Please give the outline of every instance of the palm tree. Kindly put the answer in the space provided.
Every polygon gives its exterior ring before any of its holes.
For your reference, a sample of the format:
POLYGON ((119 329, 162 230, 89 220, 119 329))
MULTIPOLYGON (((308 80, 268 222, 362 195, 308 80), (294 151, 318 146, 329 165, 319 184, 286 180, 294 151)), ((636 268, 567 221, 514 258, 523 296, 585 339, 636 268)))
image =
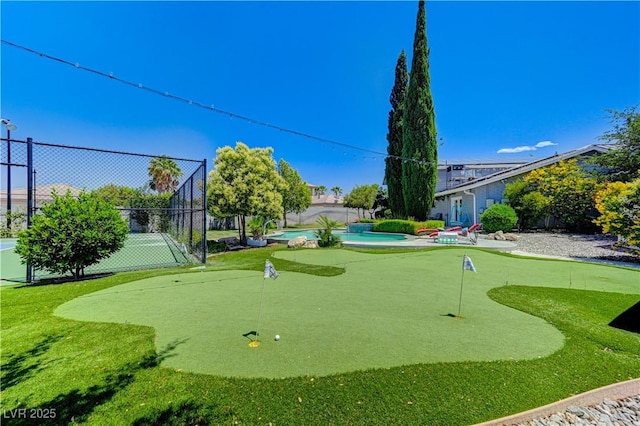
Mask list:
POLYGON ((343 191, 342 188, 338 186, 334 186, 331 190, 337 198, 338 197, 342 194, 343 191))
POLYGON ((172 192, 176 190, 179 184, 179 178, 184 175, 177 163, 165 155, 153 158, 149 163, 148 172, 151 179, 149 183, 150 188, 157 191, 159 193, 172 192))
POLYGON ((315 192, 318 197, 318 199, 320 195, 324 195, 327 189, 326 186, 322 185, 319 186, 315 188, 315 192))

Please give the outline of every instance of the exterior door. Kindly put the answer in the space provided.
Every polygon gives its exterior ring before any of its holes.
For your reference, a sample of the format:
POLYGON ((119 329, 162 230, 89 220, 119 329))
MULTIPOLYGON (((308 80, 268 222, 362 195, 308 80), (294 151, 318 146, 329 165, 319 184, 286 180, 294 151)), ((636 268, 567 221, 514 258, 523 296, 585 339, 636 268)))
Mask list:
POLYGON ((450 224, 459 225, 462 221, 462 197, 451 197, 451 201, 450 224))

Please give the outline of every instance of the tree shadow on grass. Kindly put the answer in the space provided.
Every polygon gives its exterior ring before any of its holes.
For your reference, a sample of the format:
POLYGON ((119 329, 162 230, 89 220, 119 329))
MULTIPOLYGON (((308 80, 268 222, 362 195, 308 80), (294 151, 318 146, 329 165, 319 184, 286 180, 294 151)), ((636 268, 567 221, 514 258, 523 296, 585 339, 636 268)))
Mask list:
MULTIPOLYGON (((35 407, 26 408, 26 413, 55 413, 54 418, 39 418, 35 424, 35 419, 23 418, 2 418, 10 424, 19 426, 36 424, 48 426, 81 422, 86 421, 89 415, 99 406, 108 402, 119 392, 123 390, 135 381, 135 374, 141 370, 157 367, 163 360, 175 355, 174 351, 177 346, 184 343, 187 339, 173 341, 159 352, 155 352, 144 357, 139 361, 127 364, 121 367, 117 374, 110 374, 101 383, 93 385, 83 390, 75 389, 63 394, 58 395, 52 399, 42 403, 35 407)), ((5 417, 13 412, 9 410, 4 413, 5 417)))
POLYGON ((136 419, 131 426, 146 426, 153 425, 172 426, 193 425, 206 426, 215 423, 211 423, 206 418, 210 416, 204 411, 204 407, 196 405, 192 402, 183 402, 176 407, 172 406, 164 410, 136 419))
POLYGON ((609 326, 628 331, 636 333, 640 333, 640 302, 639 302, 632 306, 609 323, 609 326))
POLYGON ((17 289, 30 288, 42 286, 46 286, 59 285, 69 283, 73 283, 92 280, 112 276, 116 273, 110 272, 102 273, 88 274, 81 277, 75 278, 68 276, 48 278, 44 278, 40 280, 31 283, 20 281, 23 285, 17 285, 12 288, 17 289))
POLYGON ((63 337, 60 335, 49 335, 33 347, 19 354, 9 354, 7 362, 1 364, 0 371, 0 380, 2 384, 2 390, 5 390, 13 386, 30 378, 45 368, 40 362, 38 358, 47 352, 51 346, 63 337))

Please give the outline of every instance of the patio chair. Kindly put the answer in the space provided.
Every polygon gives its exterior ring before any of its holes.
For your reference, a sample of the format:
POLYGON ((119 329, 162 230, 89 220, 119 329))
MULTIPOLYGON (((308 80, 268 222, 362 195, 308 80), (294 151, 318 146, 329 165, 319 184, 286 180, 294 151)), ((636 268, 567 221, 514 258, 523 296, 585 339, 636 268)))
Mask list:
POLYGON ((429 229, 427 228, 416 231, 419 236, 422 234, 428 233, 427 237, 433 239, 435 242, 440 232, 455 232, 463 229, 459 226, 454 226, 454 227, 434 229, 429 229))
POLYGON ((466 237, 471 243, 471 244, 476 245, 477 243, 477 232, 481 227, 482 225, 478 223, 475 224, 467 228, 462 229, 458 234, 458 235, 462 237, 466 237))

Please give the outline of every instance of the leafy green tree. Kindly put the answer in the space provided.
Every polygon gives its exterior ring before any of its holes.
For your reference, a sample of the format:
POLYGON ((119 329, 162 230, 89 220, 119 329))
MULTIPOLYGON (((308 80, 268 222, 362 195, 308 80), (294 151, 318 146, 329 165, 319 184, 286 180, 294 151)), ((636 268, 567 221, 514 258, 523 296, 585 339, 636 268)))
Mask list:
POLYGON ((0 214, 0 238, 12 238, 16 236, 18 232, 26 226, 26 220, 27 216, 25 208, 18 207, 11 210, 7 210, 2 214, 0 214))
POLYGON ((37 269, 43 269, 55 274, 63 274, 70 273, 75 279, 84 275, 84 269, 108 257, 123 247, 129 229, 126 222, 114 206, 93 193, 82 192, 76 197, 69 192, 61 196, 54 192, 52 195, 53 201, 42 206, 41 213, 33 216, 31 227, 19 233, 15 251, 21 256, 23 264, 28 262, 37 269))
POLYGON ((132 219, 143 228, 143 232, 167 232, 170 221, 170 212, 169 212, 171 193, 167 192, 158 194, 147 194, 139 192, 134 195, 129 201, 130 213, 132 219))
POLYGON ((402 169, 403 163, 401 159, 403 152, 403 125, 404 105, 406 96, 408 80, 408 76, 406 56, 403 48, 398 58, 395 70, 395 80, 390 97, 391 108, 388 119, 388 132, 386 137, 388 142, 387 151, 388 155, 385 160, 385 179, 388 191, 389 206, 394 217, 401 218, 406 217, 404 199, 402 185, 402 169))
POLYGON ((292 168, 285 160, 281 159, 278 164, 278 172, 287 184, 286 189, 282 192, 282 196, 284 227, 287 227, 287 223, 286 214, 292 212, 298 214, 306 210, 310 206, 312 201, 311 196, 311 192, 306 182, 303 181, 298 171, 292 168))
POLYGON ((406 215, 417 220, 425 220, 432 209, 437 181, 437 136, 433 101, 430 89, 430 80, 426 28, 426 16, 424 0, 420 0, 414 40, 412 63, 403 119, 403 155, 402 184, 406 215))
POLYGON ((218 149, 214 161, 214 169, 209 173, 207 189, 208 204, 211 214, 218 217, 226 217, 235 215, 239 216, 239 229, 241 242, 246 243, 246 232, 245 228, 246 216, 256 216, 260 215, 270 219, 281 218, 283 211, 283 200, 282 193, 287 189, 287 182, 277 173, 276 164, 272 156, 272 148, 250 148, 242 142, 237 142, 235 149, 228 146, 218 149))
POLYGON ((151 179, 149 183, 150 188, 157 191, 158 193, 173 192, 178 188, 179 182, 179 178, 184 175, 182 171, 176 162, 165 155, 152 158, 148 167, 148 172, 151 179))
POLYGON ((537 191, 549 200, 547 214, 557 219, 567 228, 573 230, 590 230, 593 226, 592 220, 595 209, 594 197, 598 187, 596 180, 590 177, 578 164, 576 158, 566 161, 561 161, 555 164, 539 169, 533 170, 523 178, 530 186, 533 191, 537 191))
POLYGON ((597 192, 595 199, 596 207, 600 214, 595 220, 596 224, 602 227, 603 233, 610 233, 625 238, 630 245, 640 245, 640 178, 628 183, 618 182, 611 182, 597 192))
POLYGON ((518 216, 518 226, 519 230, 526 229, 534 226, 544 217, 549 205, 549 200, 540 193, 531 189, 528 183, 523 180, 519 180, 506 185, 504 195, 508 200, 507 204, 512 207, 518 216))
POLYGON ((92 191, 102 199, 118 207, 130 207, 131 203, 131 200, 141 195, 142 192, 138 189, 123 186, 119 186, 112 184, 107 184, 92 191))
POLYGON ((637 106, 620 111, 609 110, 613 129, 603 134, 599 139, 615 144, 609 152, 592 157, 591 162, 604 168, 604 177, 599 173, 601 178, 608 181, 617 181, 628 182, 640 177, 640 113, 636 112, 637 106))
POLYGON ((357 209, 358 217, 360 217, 360 210, 362 209, 364 215, 364 210, 371 210, 376 200, 376 196, 378 193, 379 185, 375 184, 367 185, 355 186, 350 193, 345 196, 343 204, 344 207, 357 209))

